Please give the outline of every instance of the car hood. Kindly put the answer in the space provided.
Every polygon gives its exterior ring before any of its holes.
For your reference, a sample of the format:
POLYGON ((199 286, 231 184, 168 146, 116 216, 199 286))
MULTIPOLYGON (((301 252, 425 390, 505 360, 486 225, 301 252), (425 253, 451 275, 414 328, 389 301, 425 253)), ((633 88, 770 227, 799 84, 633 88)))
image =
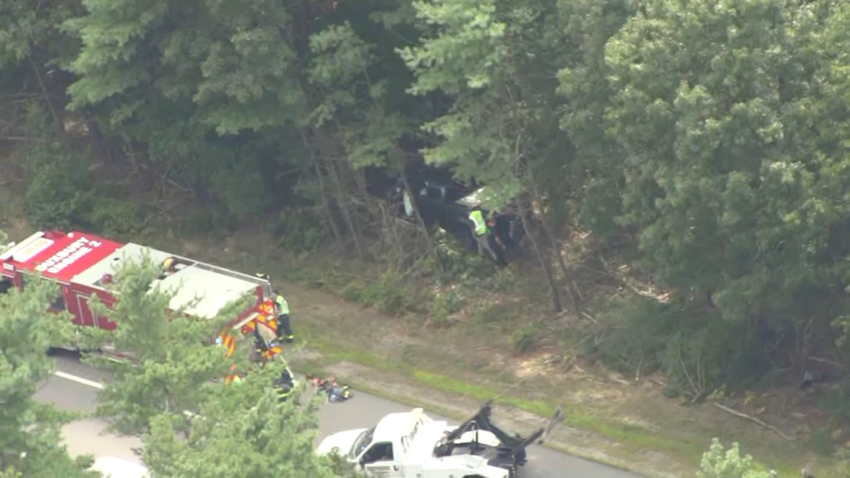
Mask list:
POLYGON ((321 442, 317 448, 317 454, 329 454, 333 449, 337 448, 340 455, 346 456, 361 433, 362 433, 368 429, 363 429, 349 430, 333 434, 327 437, 321 442))

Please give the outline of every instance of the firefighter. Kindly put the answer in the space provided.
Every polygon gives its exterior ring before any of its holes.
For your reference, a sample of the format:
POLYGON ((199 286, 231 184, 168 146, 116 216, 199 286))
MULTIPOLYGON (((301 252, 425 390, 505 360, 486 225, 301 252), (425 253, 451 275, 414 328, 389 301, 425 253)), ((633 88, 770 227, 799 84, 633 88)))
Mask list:
POLYGON ((278 400, 281 402, 285 401, 291 396, 294 391, 295 387, 293 375, 287 364, 285 366, 280 377, 274 381, 274 385, 277 392, 278 400))
POLYGON ((483 255, 486 253, 492 257, 497 259, 498 255, 493 250, 490 245, 490 231, 482 209, 477 206, 472 210, 468 216, 470 222, 473 235, 477 242, 479 254, 483 255))
POLYGON ((172 257, 168 257, 161 263, 160 278, 161 279, 172 273, 176 272, 176 268, 177 262, 176 258, 172 257))
POLYGON ((274 291, 276 315, 277 328, 276 332, 277 336, 283 338, 286 342, 291 343, 294 341, 294 335, 291 327, 290 318, 290 309, 286 300, 278 291, 274 291))

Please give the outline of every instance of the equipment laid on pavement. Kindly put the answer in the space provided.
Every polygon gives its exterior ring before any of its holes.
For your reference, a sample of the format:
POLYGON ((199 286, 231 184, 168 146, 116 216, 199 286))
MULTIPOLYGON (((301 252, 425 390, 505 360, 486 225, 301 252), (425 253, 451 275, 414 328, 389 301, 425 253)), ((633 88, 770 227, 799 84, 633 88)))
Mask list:
POLYGON ((473 417, 456 427, 450 426, 444 421, 436 421, 425 415, 420 407, 411 412, 387 414, 374 428, 353 430, 333 434, 322 441, 317 450, 319 454, 338 453, 351 464, 360 468, 371 478, 516 478, 519 467, 527 463, 526 448, 536 441, 541 442, 555 426, 563 420, 564 416, 560 408, 545 426, 526 437, 512 436, 493 424, 490 418, 492 404, 488 401, 473 417))
POLYGON ((316 387, 319 393, 327 394, 329 402, 336 403, 345 401, 353 397, 353 395, 349 387, 346 385, 339 384, 333 376, 324 379, 313 375, 308 374, 306 378, 314 387, 316 387))
MULTIPOLYGON (((214 342, 228 348, 228 355, 232 354, 241 341, 250 343, 260 336, 266 361, 282 351, 274 341, 277 325, 274 319, 271 285, 266 278, 249 275, 133 243, 122 244, 90 234, 76 231, 68 233, 52 230, 39 232, 16 244, 10 244, 0 255, 0 291, 13 287, 22 288, 38 275, 59 285, 61 293, 49 304, 44 305, 53 312, 69 311, 76 326, 113 330, 116 324, 105 317, 95 317, 89 305, 90 296, 95 295, 108 307, 112 307, 117 299, 109 285, 115 280, 114 276, 124 263, 141 261, 144 256, 162 266, 162 273, 151 285, 175 292, 168 309, 201 319, 212 319, 233 301, 250 296, 255 302, 228 322, 214 342)), ((107 344, 102 351, 121 357, 127 357, 107 344)), ((57 347, 77 349, 76 344, 56 344, 57 347)))

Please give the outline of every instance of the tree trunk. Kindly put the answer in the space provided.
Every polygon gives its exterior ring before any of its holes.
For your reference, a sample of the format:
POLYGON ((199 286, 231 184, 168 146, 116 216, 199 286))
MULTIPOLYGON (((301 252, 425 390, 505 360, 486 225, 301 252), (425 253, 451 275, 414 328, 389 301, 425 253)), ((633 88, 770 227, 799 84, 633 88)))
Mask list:
POLYGON ((328 144, 322 134, 321 129, 316 129, 317 138, 320 149, 323 151, 322 156, 326 158, 326 163, 329 177, 334 185, 337 193, 337 204, 349 231, 352 235, 359 259, 364 257, 363 249, 361 244, 358 230, 355 225, 347 202, 345 199, 345 192, 336 167, 336 161, 332 159, 327 150, 327 146, 321 146, 328 144))
POLYGON ((363 259, 364 255, 360 239, 360 234, 349 208, 348 202, 345 197, 346 195, 344 188, 336 168, 336 160, 329 165, 329 170, 330 176, 336 187, 338 196, 338 202, 342 214, 348 228, 352 235, 359 258, 363 259))
POLYGON ((60 135, 64 136, 65 132, 64 123, 61 117, 54 106, 51 100, 49 92, 44 81, 39 67, 35 62, 31 53, 27 58, 30 66, 35 75, 44 100, 50 111, 54 121, 54 125, 57 131, 60 135))
POLYGON ((556 282, 550 266, 538 244, 528 220, 528 212, 523 201, 518 201, 518 207, 521 219, 526 229, 526 234, 531 242, 536 252, 538 259, 546 274, 548 283, 550 289, 554 313, 561 313, 563 309, 558 286, 556 282))
POLYGON ((404 159, 398 158, 397 161, 406 193, 410 196, 410 199, 421 229, 425 237, 429 254, 431 255, 435 265, 440 270, 442 270, 442 265, 433 242, 433 239, 429 230, 420 212, 414 193, 411 188, 407 177, 404 159))
POLYGON ((324 179, 324 175, 312 145, 308 139, 304 127, 299 129, 303 145, 309 153, 319 184, 319 190, 322 203, 321 208, 326 217, 326 227, 331 233, 335 241, 341 241, 341 235, 337 227, 330 207, 330 203, 327 194, 324 179))
MULTIPOLYGON (((579 291, 573 280, 571 274, 561 251, 561 242, 556 239, 546 223, 546 218, 541 218, 540 224, 543 234, 547 239, 555 255, 558 266, 565 284, 565 288, 570 300, 570 309, 573 314, 579 315, 582 309, 581 296, 579 291)), ((535 186, 531 186, 534 193, 535 199, 540 199, 535 186)))

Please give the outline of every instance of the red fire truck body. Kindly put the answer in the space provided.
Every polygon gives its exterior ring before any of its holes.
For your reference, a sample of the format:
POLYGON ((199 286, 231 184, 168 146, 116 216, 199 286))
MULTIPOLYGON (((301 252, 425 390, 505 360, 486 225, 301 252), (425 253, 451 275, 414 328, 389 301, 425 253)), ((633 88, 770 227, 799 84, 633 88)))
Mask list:
POLYGON ((228 304, 249 294, 256 296, 256 302, 228 324, 228 328, 237 332, 260 316, 261 307, 271 296, 271 286, 267 280, 132 243, 123 244, 83 232, 42 231, 16 244, 11 244, 0 256, 0 293, 12 287, 23 288, 26 282, 39 275, 60 285, 60 295, 48 306, 51 311, 67 311, 72 314, 75 325, 112 330, 116 325, 105 317, 95 317, 89 306, 89 299, 95 294, 108 308, 114 305, 116 299, 106 286, 111 282, 113 275, 124 262, 141 260, 145 255, 158 264, 170 257, 175 259, 175 270, 155 280, 162 289, 176 292, 169 305, 170 310, 184 310, 189 315, 203 319, 214 318, 228 304))

